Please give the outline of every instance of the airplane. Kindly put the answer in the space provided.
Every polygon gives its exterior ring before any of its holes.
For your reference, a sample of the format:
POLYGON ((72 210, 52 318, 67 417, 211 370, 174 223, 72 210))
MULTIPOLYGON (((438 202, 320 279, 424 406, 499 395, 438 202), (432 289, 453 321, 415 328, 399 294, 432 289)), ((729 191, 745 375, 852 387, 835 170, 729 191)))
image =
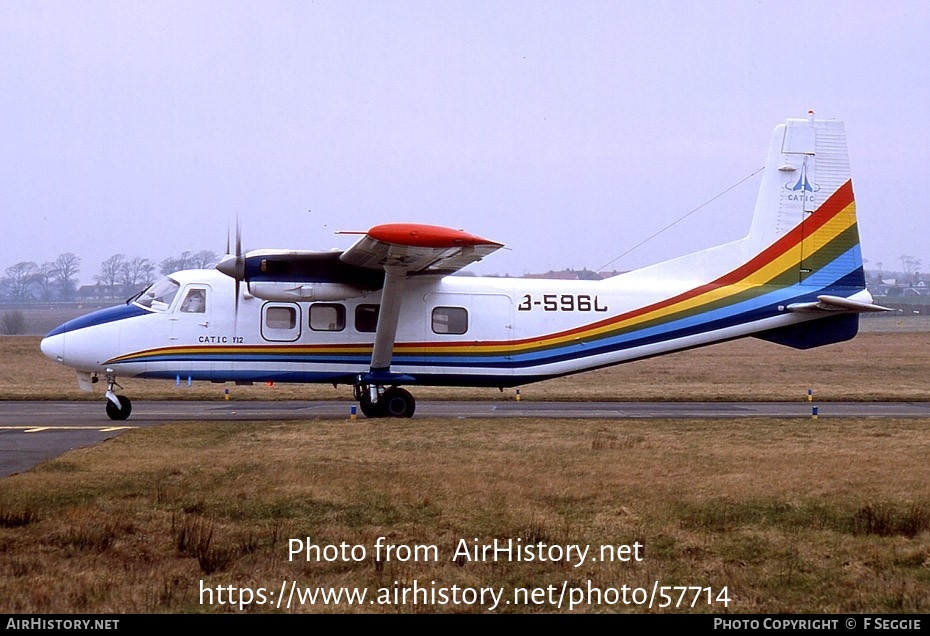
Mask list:
POLYGON ((350 386, 366 417, 412 417, 417 403, 405 386, 512 387, 744 337, 755 337, 801 350, 846 341, 857 335, 859 314, 891 310, 876 304, 866 289, 844 126, 842 121, 816 118, 811 110, 807 117, 790 118, 775 127, 748 233, 744 238, 600 280, 573 281, 452 275, 504 246, 500 243, 458 229, 415 223, 382 223, 362 233, 348 249, 324 251, 270 250, 242 251, 238 226, 234 252, 230 248, 214 269, 181 271, 162 278, 121 305, 96 311, 58 326, 40 342, 44 355, 76 370, 79 386, 88 392, 102 375, 106 382, 106 413, 113 420, 128 419, 133 405, 127 396, 116 393, 118 377, 245 383, 264 382, 324 383, 350 386))

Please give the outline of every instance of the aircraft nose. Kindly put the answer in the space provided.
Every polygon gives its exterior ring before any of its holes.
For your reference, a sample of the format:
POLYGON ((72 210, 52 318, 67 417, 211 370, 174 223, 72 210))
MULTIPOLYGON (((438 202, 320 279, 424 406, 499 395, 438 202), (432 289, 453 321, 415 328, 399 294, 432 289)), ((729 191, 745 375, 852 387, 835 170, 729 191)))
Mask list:
POLYGON ((55 334, 43 338, 40 343, 40 349, 45 356, 57 362, 62 362, 64 355, 64 334, 55 334))

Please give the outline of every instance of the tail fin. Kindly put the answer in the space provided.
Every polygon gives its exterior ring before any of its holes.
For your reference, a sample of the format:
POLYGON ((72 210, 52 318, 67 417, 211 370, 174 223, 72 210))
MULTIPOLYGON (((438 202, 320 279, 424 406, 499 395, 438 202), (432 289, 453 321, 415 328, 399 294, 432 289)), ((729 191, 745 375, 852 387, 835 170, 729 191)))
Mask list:
POLYGON ((801 349, 848 340, 858 332, 858 313, 889 310, 874 304, 866 288, 844 125, 838 121, 814 119, 812 111, 807 119, 790 119, 775 129, 747 243, 750 252, 782 263, 782 273, 772 282, 791 291, 792 301, 781 306, 787 313, 814 318, 757 334, 760 338, 801 349))
POLYGON ((672 280, 681 286, 664 305, 705 309, 705 315, 741 323, 746 333, 794 347, 807 348, 853 338, 858 328, 858 314, 867 311, 879 311, 866 287, 843 122, 814 119, 812 115, 805 119, 791 119, 775 128, 749 233, 745 238, 646 268, 633 274, 652 281, 672 280))
POLYGON ((847 296, 866 289, 844 126, 841 121, 814 119, 812 111, 807 119, 791 119, 775 128, 747 242, 748 253, 759 254, 777 245, 784 261, 793 263, 784 283, 819 288, 830 295, 847 296))
POLYGON ((749 234, 741 239, 619 275, 609 280, 636 290, 634 303, 649 299, 649 304, 630 313, 630 320, 646 323, 666 336, 678 333, 688 347, 750 335, 793 347, 808 348, 850 339, 857 333, 859 313, 886 310, 874 304, 866 287, 843 122, 814 119, 812 115, 805 119, 791 119, 775 128, 749 234))
POLYGON ((685 289, 708 283, 718 286, 737 285, 762 289, 791 288, 791 293, 810 298, 793 298, 790 302, 813 300, 817 292, 871 302, 865 287, 865 282, 844 126, 841 121, 814 119, 812 112, 808 118, 790 119, 774 129, 748 235, 741 239, 620 275, 626 280, 642 279, 647 285, 660 281, 676 281, 685 289))

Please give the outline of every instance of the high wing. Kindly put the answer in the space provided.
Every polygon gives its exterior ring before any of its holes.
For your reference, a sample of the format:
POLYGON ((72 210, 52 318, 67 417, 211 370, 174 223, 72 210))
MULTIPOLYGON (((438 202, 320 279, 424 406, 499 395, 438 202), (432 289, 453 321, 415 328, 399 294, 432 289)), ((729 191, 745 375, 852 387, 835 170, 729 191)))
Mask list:
MULTIPOLYGON (((373 227, 339 257, 344 263, 365 268, 382 269, 386 267, 399 267, 408 274, 429 273, 453 273, 501 248, 502 244, 461 231, 439 226, 406 223, 382 224, 373 227)), ((355 232, 340 232, 344 234, 355 234, 355 232)))

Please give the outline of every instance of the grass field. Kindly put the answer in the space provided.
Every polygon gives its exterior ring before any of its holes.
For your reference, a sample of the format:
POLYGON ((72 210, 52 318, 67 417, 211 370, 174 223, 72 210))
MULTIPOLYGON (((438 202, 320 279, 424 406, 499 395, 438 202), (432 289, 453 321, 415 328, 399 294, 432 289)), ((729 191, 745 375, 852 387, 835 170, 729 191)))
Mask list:
MULTIPOLYGON (((8 613, 195 613, 204 612, 409 613, 483 612, 506 613, 927 613, 930 607, 930 420, 822 419, 679 420, 313 420, 302 422, 180 423, 129 431, 94 448, 82 449, 0 481, 0 607, 8 613), (589 549, 544 561, 494 561, 460 549, 496 541, 529 546, 576 546, 589 549), (295 589, 366 590, 366 603, 296 604, 289 591, 295 589), (290 559, 289 546, 320 549, 319 557, 290 559), (620 560, 619 546, 637 546, 638 560, 620 560), (284 592, 293 605, 275 605, 284 592), (657 589, 652 608, 643 600, 657 589)), ((754 340, 724 344, 522 388, 522 399, 806 400, 810 388, 817 399, 930 400, 927 369, 930 333, 875 332, 839 345, 801 352, 754 340)), ((70 372, 40 356, 35 337, 0 338, 4 399, 83 399, 70 372)), ((129 381, 121 382, 132 398, 187 397, 222 399, 222 386, 175 387, 173 383, 129 381)), ((234 399, 349 397, 347 387, 233 387, 234 399)), ((423 389, 413 390, 421 400, 440 396, 513 399, 512 392, 423 389)))

